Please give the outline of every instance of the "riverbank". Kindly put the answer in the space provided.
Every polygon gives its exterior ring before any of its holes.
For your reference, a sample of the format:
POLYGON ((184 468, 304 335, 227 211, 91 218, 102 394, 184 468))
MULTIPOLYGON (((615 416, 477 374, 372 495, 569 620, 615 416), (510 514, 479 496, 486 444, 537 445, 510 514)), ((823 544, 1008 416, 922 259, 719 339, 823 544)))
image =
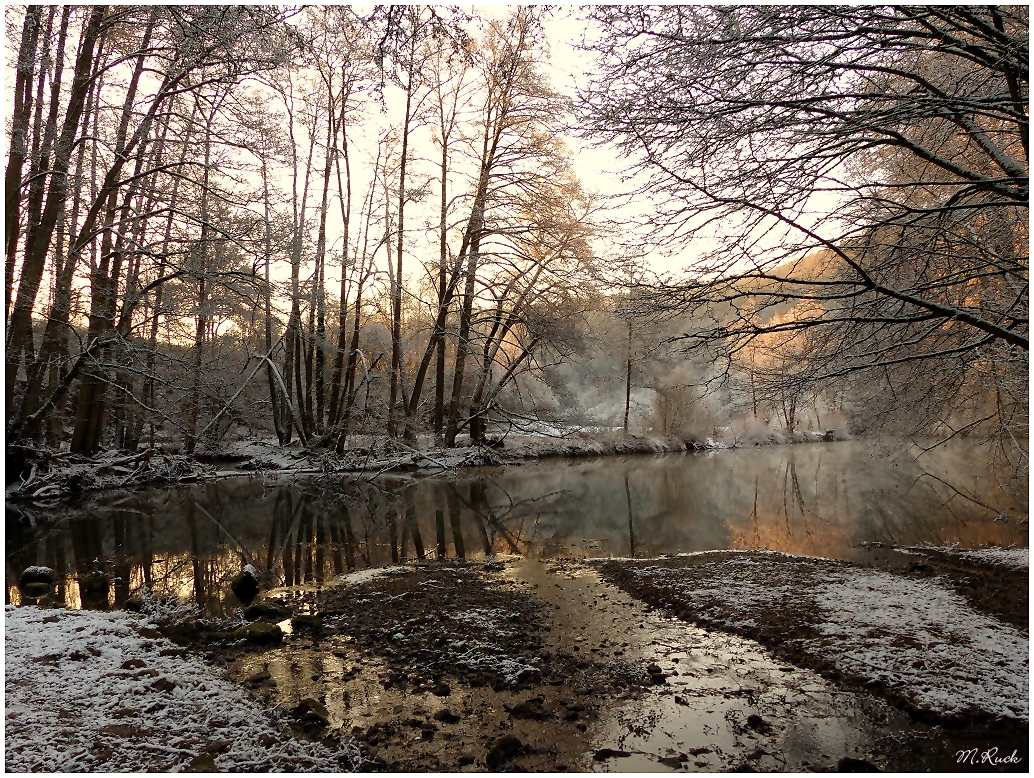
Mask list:
POLYGON ((713 552, 647 560, 533 560, 519 557, 413 563, 346 576, 331 586, 273 590, 255 608, 224 621, 153 603, 149 615, 7 608, 7 766, 27 770, 180 768, 338 770, 361 763, 362 770, 460 771, 671 770, 707 771, 958 770, 958 752, 991 753, 991 763, 967 763, 967 769, 1025 770, 1028 743, 1026 598, 1029 557, 1027 549, 876 548, 867 565, 767 552, 713 552), (1000 761, 1015 750, 1020 761, 1000 761))
POLYGON ((352 770, 362 766, 358 750, 346 739, 308 740, 296 738, 284 717, 262 706, 208 662, 162 636, 153 621, 137 613, 5 607, 5 769, 10 772, 331 771, 352 770))
POLYGON ((433 475, 465 468, 508 465, 554 457, 589 457, 717 451, 745 447, 822 442, 847 439, 837 433, 797 432, 790 436, 775 433, 741 440, 735 436, 694 438, 650 435, 623 435, 618 432, 582 431, 562 436, 512 435, 487 444, 439 448, 428 435, 409 442, 378 436, 352 436, 348 448, 340 455, 329 449, 307 449, 297 443, 281 448, 274 439, 234 442, 217 450, 189 455, 159 448, 131 453, 115 450, 87 456, 21 446, 7 447, 6 499, 44 502, 108 490, 197 483, 224 478, 260 474, 283 477, 361 474, 371 476, 400 472, 433 475))
POLYGON ((906 549, 918 561, 906 565, 861 565, 773 552, 705 552, 643 562, 606 560, 594 563, 606 578, 638 598, 705 628, 717 629, 757 640, 790 663, 815 670, 827 678, 869 690, 919 718, 961 726, 976 722, 996 722, 1008 731, 1029 720, 1027 589, 1028 571, 955 552, 939 549, 906 549))

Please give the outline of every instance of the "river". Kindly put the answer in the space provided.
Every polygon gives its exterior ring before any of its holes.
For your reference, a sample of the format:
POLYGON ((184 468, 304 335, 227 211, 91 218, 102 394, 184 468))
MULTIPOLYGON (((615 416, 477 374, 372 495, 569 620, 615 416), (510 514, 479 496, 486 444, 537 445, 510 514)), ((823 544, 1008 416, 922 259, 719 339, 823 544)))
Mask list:
POLYGON ((61 506, 6 505, 6 603, 21 602, 16 578, 27 565, 47 565, 63 576, 57 592, 68 607, 116 607, 141 586, 196 602, 214 616, 240 607, 227 584, 248 563, 260 572, 264 587, 318 586, 342 573, 425 557, 449 558, 515 553, 527 558, 646 557, 716 549, 768 549, 848 560, 856 559, 865 544, 1028 545, 1027 504, 1004 504, 980 448, 961 445, 932 452, 920 461, 858 440, 692 454, 552 460, 455 472, 441 477, 397 474, 375 478, 285 479, 272 474, 220 479, 192 487, 104 493, 61 506), (80 593, 77 578, 94 567, 108 574, 108 592, 80 593))

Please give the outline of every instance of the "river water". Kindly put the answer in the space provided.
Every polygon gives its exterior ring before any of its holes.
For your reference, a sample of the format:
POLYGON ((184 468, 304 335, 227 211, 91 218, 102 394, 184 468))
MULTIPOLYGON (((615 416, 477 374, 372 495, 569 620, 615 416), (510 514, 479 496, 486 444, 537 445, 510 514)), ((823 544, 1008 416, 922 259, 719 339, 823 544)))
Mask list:
POLYGON ((318 586, 343 573, 425 557, 475 558, 504 553, 535 559, 566 557, 645 557, 715 549, 769 549, 850 560, 861 555, 862 544, 1028 545, 1027 504, 1004 504, 980 448, 960 446, 936 451, 916 462, 912 456, 879 450, 861 440, 692 454, 552 460, 450 473, 446 478, 421 475, 299 480, 262 475, 225 478, 190 487, 107 493, 60 506, 6 505, 6 602, 20 603, 17 577, 27 565, 49 565, 63 577, 57 593, 69 607, 116 607, 141 586, 196 602, 213 615, 228 613, 239 606, 228 583, 247 563, 258 569, 264 587, 318 586), (111 583, 107 592, 81 593, 76 580, 91 569, 104 570, 111 583))

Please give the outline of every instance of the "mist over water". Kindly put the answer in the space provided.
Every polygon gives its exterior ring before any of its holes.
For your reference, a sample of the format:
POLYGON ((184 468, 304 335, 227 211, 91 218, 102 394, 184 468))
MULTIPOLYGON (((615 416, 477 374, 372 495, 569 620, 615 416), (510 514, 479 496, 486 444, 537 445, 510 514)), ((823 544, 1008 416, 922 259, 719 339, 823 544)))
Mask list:
POLYGON ((371 482, 356 481, 271 483, 259 476, 216 481, 195 487, 105 494, 61 508, 7 505, 6 602, 20 602, 16 578, 27 565, 46 564, 63 576, 58 595, 71 607, 115 607, 142 586, 195 601, 211 614, 227 613, 240 606, 228 584, 246 563, 257 567, 264 587, 319 585, 343 573, 420 558, 479 558, 493 554, 517 553, 531 557, 643 557, 718 549, 768 549, 844 559, 858 558, 862 543, 961 545, 1027 545, 1026 505, 1005 504, 980 449, 960 445, 922 458, 924 470, 908 455, 893 457, 859 441, 688 454, 549 461, 463 472, 444 478, 383 477, 371 482), (111 582, 107 592, 80 593, 77 578, 92 569, 104 570, 111 582), (964 491, 978 502, 962 498, 952 490, 964 491))

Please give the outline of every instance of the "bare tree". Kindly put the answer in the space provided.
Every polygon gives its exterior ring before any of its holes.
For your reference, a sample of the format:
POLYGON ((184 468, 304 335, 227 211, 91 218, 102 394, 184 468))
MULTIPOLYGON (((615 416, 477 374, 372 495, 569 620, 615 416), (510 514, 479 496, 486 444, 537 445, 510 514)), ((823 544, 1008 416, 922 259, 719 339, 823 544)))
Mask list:
POLYGON ((645 225, 658 243, 673 252, 691 249, 686 275, 652 290, 657 308, 691 320, 684 344, 706 349, 727 378, 762 336, 773 335, 790 370, 772 372, 771 379, 797 387, 834 384, 856 374, 885 395, 897 393, 897 408, 929 429, 934 421, 952 434, 962 429, 952 418, 958 391, 971 395, 980 407, 967 422, 988 421, 1003 435, 1026 438, 1001 426, 1003 419, 1024 420, 1027 399, 1018 377, 1028 372, 1028 10, 1024 7, 887 8, 883 7, 670 7, 598 8, 590 14, 601 25, 596 76, 580 96, 584 131, 621 147, 640 176, 640 192, 657 206, 645 225), (716 250, 701 253, 689 246, 696 235, 715 239, 716 250), (936 390, 921 391, 935 378, 936 390))

